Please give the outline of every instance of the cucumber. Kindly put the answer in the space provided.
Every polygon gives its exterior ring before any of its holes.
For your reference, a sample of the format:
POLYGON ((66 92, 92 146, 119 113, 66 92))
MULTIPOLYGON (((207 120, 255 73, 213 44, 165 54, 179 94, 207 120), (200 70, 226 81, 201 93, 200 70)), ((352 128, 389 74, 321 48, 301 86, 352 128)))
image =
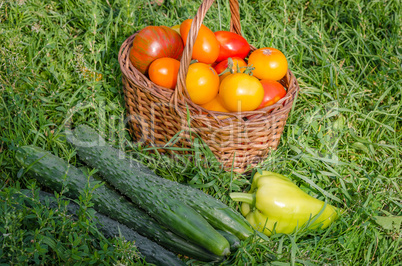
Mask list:
MULTIPOLYGON (((187 265, 174 254, 149 239, 138 234, 138 233, 124 225, 108 217, 99 213, 95 213, 96 218, 98 219, 97 228, 108 238, 113 238, 117 236, 123 236, 126 240, 134 242, 138 250, 147 263, 152 263, 156 265, 166 266, 175 265, 187 265)), ((58 209, 59 207, 58 203, 55 197, 51 194, 43 191, 39 191, 39 201, 44 205, 48 203, 48 207, 54 209, 58 209)), ((67 211, 70 215, 76 216, 80 209, 79 205, 72 201, 68 200, 67 211)), ((20 190, 23 194, 32 199, 32 191, 26 190, 20 190)))
POLYGON ((123 158, 119 159, 118 151, 105 143, 103 139, 93 130, 88 127, 84 126, 75 130, 79 136, 79 141, 73 143, 81 159, 88 165, 94 168, 97 168, 104 179, 139 207, 147 211, 148 214, 175 233, 201 246, 219 256, 224 256, 230 254, 230 246, 227 240, 220 234, 197 212, 186 204, 188 201, 180 200, 165 191, 170 188, 166 188, 164 184, 146 176, 139 172, 134 173, 131 170, 131 162, 123 158), (96 142, 100 140, 99 144, 96 142))
POLYGON ((220 234, 226 238, 230 245, 230 249, 232 253, 233 252, 237 250, 240 246, 240 239, 234 235, 225 231, 224 231, 217 229, 217 230, 220 234))
MULTIPOLYGON (((202 261, 210 262, 215 261, 220 261, 224 258, 214 254, 197 245, 190 242, 178 236, 159 224, 152 218, 118 193, 105 184, 95 189, 92 193, 93 197, 91 200, 94 204, 94 209, 98 212, 108 216, 114 219, 145 236, 151 239, 157 243, 174 252, 180 254, 202 261)), ((85 175, 81 170, 69 164, 60 158, 40 148, 31 146, 25 146, 18 149, 16 155, 16 159, 22 167, 28 170, 28 174, 35 178, 39 183, 60 193, 63 189, 63 194, 70 198, 77 199, 88 184, 92 187, 102 180, 95 180, 94 177, 85 175)))
POLYGON ((200 214, 215 228, 232 234, 243 240, 252 235, 255 231, 243 216, 217 199, 195 188, 165 179, 158 176, 145 166, 134 160, 124 155, 124 152, 114 148, 107 144, 103 138, 88 126, 80 125, 74 130, 74 134, 67 132, 67 139, 75 147, 80 158, 89 165, 100 170, 100 174, 106 178, 115 172, 117 174, 116 179, 120 178, 131 179, 135 186, 140 183, 147 183, 155 187, 163 188, 163 193, 170 197, 184 202, 200 214))

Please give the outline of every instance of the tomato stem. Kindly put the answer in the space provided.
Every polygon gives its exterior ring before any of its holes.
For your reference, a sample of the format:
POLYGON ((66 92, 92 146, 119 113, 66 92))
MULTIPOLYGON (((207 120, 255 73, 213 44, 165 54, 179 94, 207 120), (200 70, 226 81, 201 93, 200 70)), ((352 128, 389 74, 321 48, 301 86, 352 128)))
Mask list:
POLYGON ((254 74, 252 72, 255 68, 251 65, 249 66, 247 66, 245 71, 244 72, 244 73, 250 75, 251 76, 254 74))

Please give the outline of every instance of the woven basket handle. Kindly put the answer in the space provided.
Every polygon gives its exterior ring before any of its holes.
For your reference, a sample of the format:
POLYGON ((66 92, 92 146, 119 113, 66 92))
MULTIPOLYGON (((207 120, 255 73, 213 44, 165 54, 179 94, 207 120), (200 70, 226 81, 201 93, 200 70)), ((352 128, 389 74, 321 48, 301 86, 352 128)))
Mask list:
MULTIPOLYGON (((178 100, 182 101, 186 98, 189 99, 185 84, 189 66, 191 62, 192 58, 193 47, 204 18, 207 12, 211 6, 214 0, 204 0, 198 9, 197 13, 193 19, 189 33, 187 37, 187 41, 183 51, 183 54, 181 59, 176 88, 172 96, 174 105, 176 108, 178 100)), ((230 6, 231 17, 230 26, 230 31, 241 35, 240 15, 239 10, 239 5, 238 0, 229 0, 230 6)))

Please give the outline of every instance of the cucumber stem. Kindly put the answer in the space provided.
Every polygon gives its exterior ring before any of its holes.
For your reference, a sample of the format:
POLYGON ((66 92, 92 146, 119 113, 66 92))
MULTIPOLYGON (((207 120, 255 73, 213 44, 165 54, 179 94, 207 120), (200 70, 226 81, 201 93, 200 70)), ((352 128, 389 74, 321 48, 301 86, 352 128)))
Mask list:
POLYGON ((248 193, 237 192, 233 192, 229 194, 230 198, 235 201, 239 201, 242 202, 247 203, 253 206, 255 205, 255 193, 252 194, 248 193))

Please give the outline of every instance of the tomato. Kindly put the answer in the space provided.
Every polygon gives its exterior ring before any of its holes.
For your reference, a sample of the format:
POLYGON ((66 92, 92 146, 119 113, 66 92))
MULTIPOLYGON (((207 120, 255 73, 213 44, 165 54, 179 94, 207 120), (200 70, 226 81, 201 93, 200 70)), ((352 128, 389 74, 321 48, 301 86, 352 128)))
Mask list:
POLYGON ((263 99, 264 95, 264 90, 262 85, 260 81, 255 77, 247 74, 241 73, 236 73, 230 75, 223 80, 220 85, 219 94, 222 100, 225 107, 230 111, 251 111, 256 109, 261 103, 263 99))
MULTIPOLYGON (((232 66, 233 73, 237 73, 239 67, 240 72, 242 73, 244 72, 246 67, 247 67, 247 63, 242 59, 238 57, 231 58, 233 63, 232 66)), ((229 67, 229 59, 230 58, 226 59, 214 66, 214 68, 218 74, 219 75, 229 67)), ((221 82, 226 77, 231 74, 231 72, 227 72, 219 76, 221 82)))
POLYGON ((215 67, 217 64, 217 62, 213 62, 215 63, 207 64, 209 65, 214 68, 215 68, 215 67))
POLYGON ((220 62, 230 57, 238 57, 244 59, 248 54, 250 50, 250 46, 246 39, 240 35, 232 32, 224 31, 216 31, 215 35, 220 45, 219 57, 215 61, 220 62))
POLYGON ((174 30, 179 34, 180 34, 180 24, 178 24, 173 26, 170 28, 174 30))
POLYGON ((248 65, 254 67, 253 74, 256 78, 262 79, 279 80, 283 78, 286 74, 288 69, 288 63, 283 53, 277 49, 273 48, 265 47, 267 48, 263 48, 253 51, 249 57, 248 61, 248 65))
MULTIPOLYGON (((216 38, 214 33, 208 28, 204 25, 202 25, 199 31, 195 42, 193 48, 192 58, 197 60, 202 63, 210 64, 215 62, 219 54, 219 43, 216 38)), ((180 32, 185 46, 187 42, 187 37, 192 23, 192 19, 188 19, 183 21, 180 27, 180 32)))
POLYGON ((222 99, 221 98, 218 94, 213 100, 205 104, 204 104, 200 106, 206 109, 211 111, 226 112, 230 112, 229 110, 224 107, 222 99))
POLYGON ((180 60, 184 48, 182 39, 178 33, 170 28, 165 26, 147 26, 136 35, 133 41, 133 45, 130 51, 130 60, 134 66, 142 73, 145 74, 148 70, 151 63, 156 59, 164 57, 168 57, 180 60))
POLYGON ((152 81, 156 84, 166 88, 173 89, 175 88, 177 81, 177 77, 180 65, 180 61, 172 58, 164 57, 166 58, 161 58, 157 59, 151 63, 148 73, 151 81, 152 81))
POLYGON ((218 92, 219 88, 219 77, 215 70, 210 66, 206 64, 202 63, 194 63, 189 66, 189 68, 186 79, 186 88, 191 100, 195 103, 201 105, 205 104, 209 102, 215 98, 218 92))
POLYGON ((284 87, 278 82, 273 80, 260 80, 261 83, 264 89, 264 97, 262 102, 258 108, 256 109, 259 109, 272 105, 278 101, 286 95, 286 91, 284 87))

